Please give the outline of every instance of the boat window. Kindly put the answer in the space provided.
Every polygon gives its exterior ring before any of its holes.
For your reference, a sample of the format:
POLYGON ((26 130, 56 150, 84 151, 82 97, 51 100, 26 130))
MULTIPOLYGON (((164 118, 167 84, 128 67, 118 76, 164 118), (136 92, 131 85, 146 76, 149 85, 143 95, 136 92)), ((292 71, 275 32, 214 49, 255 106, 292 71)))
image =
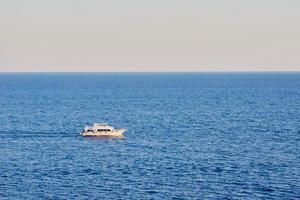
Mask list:
POLYGON ((112 131, 109 129, 97 129, 97 131, 112 131))

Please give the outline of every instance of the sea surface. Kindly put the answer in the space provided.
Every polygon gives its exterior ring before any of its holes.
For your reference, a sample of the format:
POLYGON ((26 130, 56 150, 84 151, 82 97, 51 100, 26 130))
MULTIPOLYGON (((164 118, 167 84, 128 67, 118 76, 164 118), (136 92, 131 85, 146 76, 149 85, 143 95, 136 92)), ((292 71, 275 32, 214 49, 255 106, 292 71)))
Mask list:
POLYGON ((300 73, 70 73, 1 73, 0 78, 0 200, 49 199, 279 199, 300 199, 300 73), (128 129, 125 139, 107 139, 85 138, 78 135, 84 126, 95 122, 107 122, 116 127, 124 127, 128 129))

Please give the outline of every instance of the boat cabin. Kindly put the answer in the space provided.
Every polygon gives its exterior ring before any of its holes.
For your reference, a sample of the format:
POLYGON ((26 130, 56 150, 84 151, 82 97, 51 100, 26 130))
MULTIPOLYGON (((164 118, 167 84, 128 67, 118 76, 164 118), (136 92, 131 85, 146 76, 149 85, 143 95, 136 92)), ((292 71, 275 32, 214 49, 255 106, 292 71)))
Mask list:
POLYGON ((109 132, 113 130, 113 127, 110 126, 106 124, 95 124, 92 126, 85 127, 85 132, 109 132))

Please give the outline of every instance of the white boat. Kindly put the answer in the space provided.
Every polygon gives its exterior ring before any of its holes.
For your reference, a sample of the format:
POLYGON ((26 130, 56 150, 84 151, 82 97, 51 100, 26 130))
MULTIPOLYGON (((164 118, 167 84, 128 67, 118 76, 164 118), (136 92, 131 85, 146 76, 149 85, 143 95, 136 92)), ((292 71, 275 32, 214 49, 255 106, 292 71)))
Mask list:
POLYGON ((115 129, 111 126, 105 123, 96 123, 91 126, 88 126, 84 128, 83 132, 82 132, 79 134, 83 136, 100 137, 107 137, 120 138, 124 138, 124 131, 125 133, 126 129, 115 129))

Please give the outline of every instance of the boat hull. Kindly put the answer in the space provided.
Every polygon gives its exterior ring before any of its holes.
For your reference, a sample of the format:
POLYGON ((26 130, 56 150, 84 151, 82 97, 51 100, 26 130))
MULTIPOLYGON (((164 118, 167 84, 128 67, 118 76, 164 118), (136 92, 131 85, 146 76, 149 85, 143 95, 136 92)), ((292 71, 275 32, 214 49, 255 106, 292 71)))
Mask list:
POLYGON ((124 135, 125 129, 121 129, 119 130, 107 131, 103 132, 105 131, 93 132, 82 132, 80 135, 87 137, 101 137, 118 138, 124 138, 124 135))

